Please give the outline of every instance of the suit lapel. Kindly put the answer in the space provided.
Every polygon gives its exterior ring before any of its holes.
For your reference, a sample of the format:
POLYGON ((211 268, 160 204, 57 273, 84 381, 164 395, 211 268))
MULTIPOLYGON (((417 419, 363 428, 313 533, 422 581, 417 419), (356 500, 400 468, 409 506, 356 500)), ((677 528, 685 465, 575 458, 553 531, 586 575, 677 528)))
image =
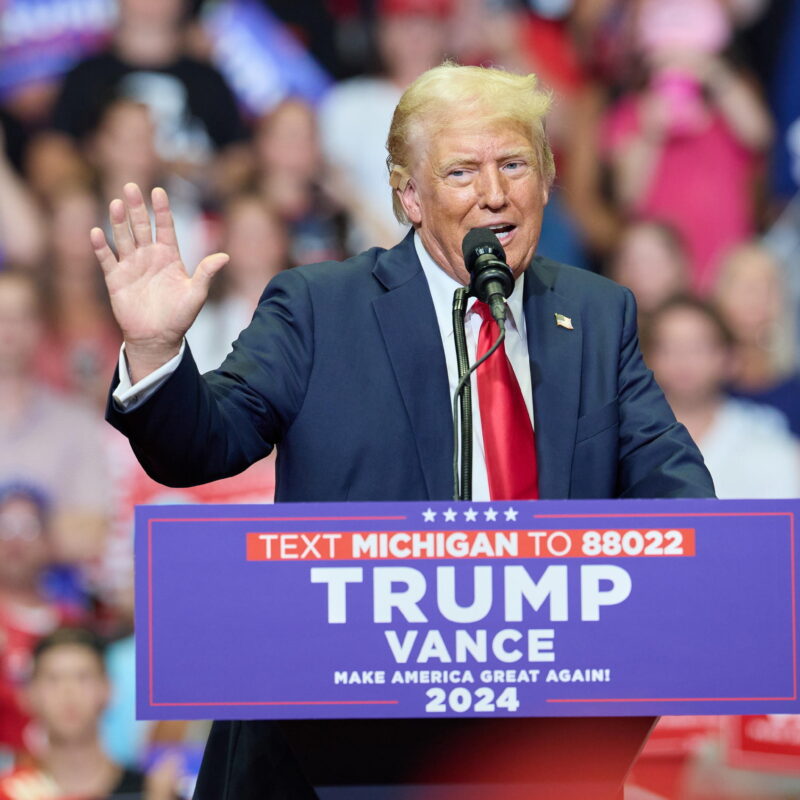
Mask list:
POLYGON ((577 307, 568 299, 558 294, 553 287, 555 275, 551 267, 537 256, 525 276, 523 300, 532 379, 534 415, 540 496, 544 499, 568 498, 579 405, 582 340, 581 322, 577 307), (570 330, 556 324, 556 313, 571 319, 574 329, 570 330))
POLYGON ((433 303, 425 276, 418 259, 411 232, 398 246, 387 251, 378 258, 373 274, 387 289, 386 293, 373 300, 373 306, 400 392, 415 438, 429 499, 446 499, 452 497, 452 450, 453 446, 451 408, 445 358, 433 303))

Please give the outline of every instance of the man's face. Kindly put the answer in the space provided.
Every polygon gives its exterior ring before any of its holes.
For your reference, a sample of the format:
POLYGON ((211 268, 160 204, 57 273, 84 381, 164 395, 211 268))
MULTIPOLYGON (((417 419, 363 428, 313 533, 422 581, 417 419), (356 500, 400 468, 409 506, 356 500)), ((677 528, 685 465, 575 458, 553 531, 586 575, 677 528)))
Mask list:
POLYGON ((534 254, 540 233, 543 209, 548 197, 548 189, 542 178, 531 141, 524 131, 510 124, 481 128, 474 125, 474 114, 453 117, 449 126, 431 138, 422 132, 416 145, 415 163, 411 166, 411 179, 400 196, 408 217, 417 230, 428 252, 443 269, 462 284, 470 282, 462 254, 462 241, 470 229, 477 227, 493 228, 505 250, 508 264, 516 278, 529 264, 534 254))
POLYGON ((91 741, 96 735, 100 717, 109 699, 109 684, 97 654, 87 647, 79 644, 60 644, 42 654, 28 689, 29 703, 36 718, 41 722, 51 741, 65 744, 91 741))

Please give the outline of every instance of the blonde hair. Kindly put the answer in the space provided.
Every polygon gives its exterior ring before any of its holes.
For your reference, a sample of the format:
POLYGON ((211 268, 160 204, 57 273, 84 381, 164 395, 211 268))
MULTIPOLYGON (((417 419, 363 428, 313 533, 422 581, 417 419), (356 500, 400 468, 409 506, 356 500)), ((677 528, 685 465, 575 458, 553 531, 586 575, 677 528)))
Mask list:
POLYGON ((538 78, 534 75, 517 75, 498 68, 464 66, 448 61, 425 72, 404 92, 395 110, 387 141, 389 180, 392 191, 394 214, 401 223, 409 222, 398 196, 409 182, 415 143, 424 136, 429 140, 449 124, 454 110, 475 112, 475 125, 483 127, 504 123, 520 127, 528 135, 536 153, 540 175, 549 188, 556 174, 553 156, 545 134, 544 118, 552 103, 552 93, 538 88, 538 78))

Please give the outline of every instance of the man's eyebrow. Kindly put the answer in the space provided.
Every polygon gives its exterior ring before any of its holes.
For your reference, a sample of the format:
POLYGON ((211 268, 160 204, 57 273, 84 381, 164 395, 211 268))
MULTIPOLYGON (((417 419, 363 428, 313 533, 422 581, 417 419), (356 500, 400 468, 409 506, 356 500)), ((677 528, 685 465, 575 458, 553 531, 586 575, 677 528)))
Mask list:
POLYGON ((449 158, 443 162, 438 166, 437 171, 440 174, 446 174, 453 169, 457 167, 475 166, 480 162, 473 156, 464 154, 466 155, 456 155, 449 158))
POLYGON ((498 156, 497 161, 506 161, 516 159, 524 159, 526 160, 535 159, 535 150, 531 147, 521 147, 508 150, 498 156))

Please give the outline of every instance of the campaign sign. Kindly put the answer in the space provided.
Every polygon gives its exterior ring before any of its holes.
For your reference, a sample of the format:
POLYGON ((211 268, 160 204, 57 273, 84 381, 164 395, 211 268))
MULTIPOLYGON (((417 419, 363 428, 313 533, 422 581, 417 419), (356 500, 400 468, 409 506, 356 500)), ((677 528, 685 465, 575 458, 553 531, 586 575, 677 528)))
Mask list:
POLYGON ((633 500, 629 501, 444 502, 260 505, 138 506, 136 544, 138 711, 139 718, 290 718, 764 714, 798 713, 795 518, 800 501, 633 500))

